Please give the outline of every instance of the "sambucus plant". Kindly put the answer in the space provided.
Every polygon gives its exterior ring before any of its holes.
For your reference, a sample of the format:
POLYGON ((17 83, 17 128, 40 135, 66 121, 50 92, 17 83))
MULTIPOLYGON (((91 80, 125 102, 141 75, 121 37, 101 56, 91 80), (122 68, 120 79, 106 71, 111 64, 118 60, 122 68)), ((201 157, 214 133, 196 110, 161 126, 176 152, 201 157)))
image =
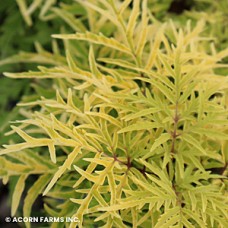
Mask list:
MULTIPOLYGON (((42 89, 43 96, 38 100, 30 100, 19 104, 26 119, 15 123, 10 133, 17 133, 25 141, 4 146, 0 153, 1 176, 6 184, 12 175, 19 176, 12 198, 12 216, 16 213, 21 196, 25 188, 26 179, 32 174, 40 176, 28 191, 23 204, 23 215, 29 217, 33 203, 39 194, 44 194, 44 209, 48 215, 62 217, 67 216, 78 217, 80 223, 65 224, 66 227, 102 227, 210 227, 227 227, 227 182, 225 176, 228 146, 227 141, 227 103, 228 87, 227 78, 216 74, 213 69, 227 67, 219 63, 228 53, 228 49, 217 52, 211 43, 211 50, 205 49, 209 40, 199 35, 204 28, 204 21, 199 21, 193 29, 189 21, 185 28, 176 29, 172 21, 161 25, 155 22, 150 14, 147 5, 147 1, 134 0, 131 11, 129 7, 131 0, 122 2, 110 0, 88 1, 77 0, 86 10, 88 17, 79 17, 74 19, 75 24, 79 21, 89 25, 90 31, 56 35, 52 37, 64 40, 66 49, 66 62, 62 61, 53 67, 39 67, 39 72, 5 73, 6 76, 16 78, 50 78, 55 81, 49 93, 42 89), (56 89, 56 97, 52 96, 52 89, 56 89), (88 65, 85 61, 88 49, 88 65)), ((51 227, 64 227, 63 223, 53 223, 51 227)))
MULTIPOLYGON (((62 60, 65 62, 65 58, 58 58, 55 47, 56 45, 56 40, 50 41, 51 34, 60 32, 61 26, 64 26, 65 32, 69 33, 75 30, 66 25, 59 17, 67 18, 66 13, 62 10, 57 8, 57 1, 50 0, 44 1, 37 0, 33 1, 29 0, 25 1, 7 0, 9 1, 2 1, 0 9, 0 47, 1 51, 0 62, 0 78, 1 82, 0 87, 0 137, 0 144, 4 144, 10 139, 7 137, 3 137, 3 133, 9 130, 9 120, 21 118, 18 112, 18 107, 14 108, 15 103, 19 101, 21 95, 30 94, 31 90, 29 86, 28 80, 13 80, 9 78, 3 77, 2 72, 7 71, 15 71, 20 72, 35 69, 37 63, 46 65, 55 64, 62 60), (41 47, 43 46, 47 50, 51 50, 52 45, 56 57, 53 61, 53 54, 50 59, 50 54, 41 47), (34 42, 36 43, 35 48, 38 53, 33 54, 34 46, 34 42), (23 23, 23 17, 24 15, 27 24, 23 23), (14 91, 7 89, 10 87, 14 87, 14 91), (37 8, 41 10, 39 14, 37 12, 37 8), (48 11, 52 8, 52 14, 48 11), (22 11, 20 14, 19 7, 22 11), (39 8, 39 4, 43 6, 39 8), (14 64, 10 66, 7 64, 13 64, 14 64)), ((67 3, 67 0, 62 0, 61 4, 67 3)))

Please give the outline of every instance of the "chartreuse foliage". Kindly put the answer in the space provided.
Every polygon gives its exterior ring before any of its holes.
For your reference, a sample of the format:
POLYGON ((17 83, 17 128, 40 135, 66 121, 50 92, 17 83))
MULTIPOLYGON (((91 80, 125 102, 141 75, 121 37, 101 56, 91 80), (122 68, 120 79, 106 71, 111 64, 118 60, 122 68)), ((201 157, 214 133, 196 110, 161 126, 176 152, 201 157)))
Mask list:
MULTIPOLYGON (((66 61, 57 61, 54 54, 49 56, 50 60, 56 62, 53 67, 38 67, 39 71, 34 71, 19 73, 4 73, 10 78, 54 79, 49 95, 43 88, 43 95, 39 99, 31 97, 19 104, 25 119, 15 122, 9 134, 17 133, 21 138, 21 142, 7 145, 0 152, 0 174, 6 184, 15 174, 18 179, 12 199, 12 215, 15 215, 29 175, 35 174, 40 176, 28 191, 23 203, 23 215, 29 217, 33 203, 39 194, 43 194, 45 203, 44 207, 48 215, 61 217, 66 216, 78 217, 79 223, 64 224, 68 227, 152 227, 156 228, 175 227, 227 227, 227 181, 225 176, 228 157, 228 128, 227 112, 228 98, 228 78, 215 73, 215 69, 227 67, 222 61, 228 54, 228 49, 217 52, 213 45, 208 50, 210 39, 200 35, 205 28, 204 21, 199 20, 194 27, 189 21, 183 28, 177 29, 172 21, 163 24, 156 22, 149 11, 147 1, 134 0, 118 1, 111 0, 87 1, 77 0, 75 6, 82 7, 88 16, 76 18, 68 17, 72 25, 87 24, 90 30, 76 29, 77 33, 71 34, 57 34, 52 37, 64 40, 66 51, 66 61), (52 96, 52 90, 56 90, 56 95, 52 96)), ((53 223, 50 227, 64 227, 63 223, 53 223)), ((37 90, 42 92, 42 86, 37 90)))
MULTIPOLYGON (((65 62, 65 58, 61 57, 58 53, 57 43, 55 39, 51 44, 50 36, 54 33, 58 33, 63 25, 66 32, 71 32, 75 30, 61 20, 56 11, 51 11, 51 9, 57 8, 57 1, 35 1, 31 0, 25 1, 8 0, 6 1, 1 1, 0 14, 0 47, 1 51, 0 62, 0 98, 0 144, 6 143, 9 137, 3 137, 5 131, 9 129, 9 120, 15 119, 19 119, 20 115, 17 108, 14 108, 15 103, 19 101, 21 96, 31 94, 31 90, 29 86, 28 80, 13 80, 9 78, 3 77, 2 72, 7 71, 25 71, 29 69, 36 69, 36 64, 55 65, 59 63, 65 62), (23 15, 30 18, 30 21, 35 23, 27 25, 23 19, 23 15), (51 50, 52 45, 55 55, 55 56, 49 54, 47 50, 51 50), (26 11, 21 13, 19 9, 25 9, 21 5, 27 6, 26 11), (37 53, 34 54, 34 42, 37 53), (8 88, 14 87, 13 91, 8 88), (42 4, 42 8, 37 4, 42 4), (44 46, 46 50, 40 46, 44 46), (38 14, 38 8, 40 11, 38 14)), ((62 4, 67 2, 67 0, 61 0, 62 4)), ((51 84, 46 82, 47 86, 51 84)), ((36 88, 38 83, 36 81, 36 88)), ((15 138, 11 136, 10 139, 15 138)))

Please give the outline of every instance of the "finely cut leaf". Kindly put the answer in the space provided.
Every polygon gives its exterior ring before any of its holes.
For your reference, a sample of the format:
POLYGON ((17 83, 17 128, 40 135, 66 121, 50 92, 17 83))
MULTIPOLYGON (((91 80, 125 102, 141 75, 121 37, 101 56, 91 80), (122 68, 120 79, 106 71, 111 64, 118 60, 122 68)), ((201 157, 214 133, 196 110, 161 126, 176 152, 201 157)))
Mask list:
POLYGON ((81 174, 81 176, 92 182, 96 183, 98 181, 99 177, 97 175, 97 177, 91 174, 86 171, 84 171, 78 167, 76 166, 74 166, 75 170, 79 173, 81 174))
POLYGON ((172 216, 176 216, 180 213, 180 209, 179 207, 175 207, 166 211, 165 212, 159 219, 157 224, 156 224, 154 228, 158 228, 162 227, 166 224, 167 220, 171 218, 172 216))
POLYGON ((98 112, 100 113, 94 112, 86 112, 87 115, 100 117, 100 118, 104 119, 117 126, 117 127, 121 127, 122 126, 120 122, 121 121, 116 120, 115 118, 110 115, 108 115, 104 113, 98 112))
POLYGON ((163 31, 165 26, 163 25, 158 31, 155 37, 155 39, 153 43, 152 49, 150 50, 150 54, 148 58, 147 63, 145 68, 147 69, 145 70, 150 70, 154 64, 155 60, 156 59, 158 54, 159 48, 161 44, 163 31))
POLYGON ((225 133, 221 132, 221 130, 217 130, 204 128, 200 128, 194 127, 195 128, 191 128, 191 131, 200 135, 204 135, 212 139, 223 140, 228 140, 228 135, 225 133))
POLYGON ((152 122, 143 121, 145 122, 139 122, 135 124, 133 124, 129 126, 122 128, 119 132, 118 130, 118 134, 127 132, 132 131, 147 130, 152 130, 152 129, 161 127, 162 126, 158 123, 152 122))
POLYGON ((126 121, 128 121, 139 117, 146 116, 150 114, 152 114, 160 111, 160 109, 158 108, 151 108, 143 110, 142 110, 136 113, 134 113, 127 115, 122 118, 123 119, 126 121))
POLYGON ((199 150, 203 155, 207 155, 207 153, 204 148, 200 145, 199 140, 198 142, 195 138, 188 134, 183 134, 181 137, 181 138, 192 146, 199 150))
POLYGON ((76 1, 87 7, 92 9, 98 12, 102 15, 103 15, 111 21, 112 23, 117 25, 118 26, 119 24, 117 19, 113 16, 112 15, 111 13, 106 10, 103 9, 99 7, 95 4, 93 4, 87 1, 79 0, 74 0, 76 1))
POLYGON ((16 1, 18 5, 22 15, 23 15, 23 17, 28 26, 31 26, 32 25, 32 21, 30 15, 28 13, 26 4, 26 0, 16 0, 16 1))
POLYGON ((171 139, 171 138, 170 134, 166 133, 161 134, 156 140, 155 138, 155 141, 152 146, 149 153, 148 153, 142 158, 145 159, 149 157, 153 154, 155 153, 155 149, 164 143, 171 139))
POLYGON ((119 210, 133 207, 137 206, 142 203, 145 204, 147 203, 147 199, 140 199, 142 200, 131 201, 115 205, 111 205, 113 206, 99 208, 99 210, 104 211, 115 211, 119 210))
MULTIPOLYGON (((29 190, 26 196, 24 201, 23 212, 23 216, 25 217, 29 217, 31 213, 32 206, 39 194, 41 194, 43 190, 47 184, 51 177, 51 175, 49 174, 45 174, 41 176, 38 179, 32 186, 29 190)), ((26 222, 26 228, 30 228, 30 223, 26 222)))
POLYGON ((25 186, 25 180, 27 179, 27 175, 21 175, 18 180, 13 193, 12 199, 11 216, 14 216, 16 212, 20 202, 22 194, 24 190, 25 186))
POLYGON ((108 38, 101 34, 98 35, 90 32, 85 32, 87 33, 80 33, 65 35, 52 35, 53 38, 56 38, 70 40, 84 40, 89 42, 106 46, 117 50, 128 54, 131 54, 131 52, 129 48, 124 45, 113 38, 108 38))
POLYGON ((87 31, 86 30, 85 26, 79 21, 81 20, 75 20, 75 17, 70 13, 64 10, 57 8, 52 8, 51 10, 54 12, 60 17, 76 31, 83 32, 87 31))
POLYGON ((132 1, 133 0, 125 0, 121 5, 119 11, 120 16, 126 9, 132 1))
POLYGON ((191 218, 195 220, 200 226, 200 227, 205 228, 206 228, 206 225, 205 224, 196 213, 191 211, 191 210, 183 208, 182 207, 182 211, 186 214, 191 218))
POLYGON ((98 78, 101 78, 102 76, 102 75, 98 69, 97 66, 94 55, 94 52, 92 46, 90 47, 89 56, 89 61, 90 67, 92 74, 98 78))
POLYGON ((43 193, 43 195, 46 195, 49 191, 54 185, 56 182, 63 174, 68 168, 69 170, 71 166, 74 161, 74 160, 80 151, 80 148, 78 147, 76 147, 68 156, 63 165, 59 167, 59 169, 55 174, 51 181, 48 185, 43 193))
POLYGON ((133 37, 137 19, 139 15, 139 5, 140 1, 138 0, 134 0, 133 3, 133 7, 128 23, 126 31, 126 34, 128 38, 130 46, 131 46, 132 50, 134 50, 134 48, 135 48, 133 43, 134 41, 133 37))
POLYGON ((148 28, 148 24, 147 11, 148 10, 147 5, 148 4, 147 0, 143 0, 145 1, 142 1, 142 32, 141 32, 137 47, 136 52, 136 56, 138 56, 141 60, 142 56, 143 50, 147 41, 148 28))

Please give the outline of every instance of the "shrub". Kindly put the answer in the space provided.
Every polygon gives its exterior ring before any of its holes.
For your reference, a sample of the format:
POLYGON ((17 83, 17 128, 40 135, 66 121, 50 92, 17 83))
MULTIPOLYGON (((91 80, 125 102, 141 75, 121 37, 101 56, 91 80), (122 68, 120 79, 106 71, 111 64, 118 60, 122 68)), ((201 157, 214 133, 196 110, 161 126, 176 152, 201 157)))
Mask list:
MULTIPOLYGON (((19 119, 20 115, 17 107, 14 107, 16 103, 20 100, 23 95, 27 95, 32 93, 31 88, 29 88, 29 81, 25 79, 19 81, 4 77, 3 77, 2 72, 7 71, 21 72, 33 69, 35 71, 37 63, 48 65, 55 63, 49 56, 48 50, 51 51, 52 47, 57 46, 56 41, 50 42, 50 38, 51 34, 60 32, 61 26, 65 26, 66 33, 74 31, 68 26, 59 19, 57 12, 55 14, 54 8, 51 15, 50 11, 50 6, 57 8, 57 1, 49 0, 41 8, 39 13, 38 10, 38 3, 42 5, 42 1, 22 1, 8 0, 1 3, 0 12, 0 47, 1 51, 0 62, 0 93, 1 97, 0 102, 0 143, 1 145, 5 143, 9 140, 9 137, 3 137, 3 133, 9 130, 9 121, 13 119, 19 119), (9 87, 14 87, 14 90, 9 90, 9 87), (36 48, 38 53, 33 53, 36 48), (23 20, 23 16, 25 16, 26 20, 23 20), (22 13, 20 13, 19 8, 21 9, 22 13), (34 46, 34 41, 35 43, 35 49, 34 46)), ((61 0, 62 4, 67 1, 65 0, 61 0)))
MULTIPOLYGON (((13 176, 17 176, 17 181, 12 198, 12 217, 16 212, 29 175, 36 175, 38 180, 28 189, 23 204, 23 215, 29 217, 34 200, 42 193, 46 215, 62 217, 77 217, 80 222, 65 223, 66 227, 144 227, 227 227, 227 181, 225 175, 227 164, 227 95, 228 87, 227 78, 217 74, 215 70, 226 67, 221 61, 227 56, 228 50, 216 51, 211 40, 200 35, 205 27, 204 21, 199 20, 193 28, 190 21, 183 27, 177 28, 172 21, 161 24, 152 17, 147 6, 147 1, 134 0, 132 6, 128 0, 121 4, 117 1, 78 1, 64 10, 77 8, 81 14, 71 21, 76 26, 77 33, 53 35, 53 38, 64 39, 67 60, 59 60, 50 54, 49 59, 55 63, 53 67, 38 67, 39 71, 34 71, 19 73, 5 73, 6 76, 14 78, 34 78, 38 80, 53 80, 51 88, 45 86, 45 82, 36 87, 41 97, 29 97, 19 104, 25 119, 15 122, 10 133, 17 133, 24 141, 7 145, 0 152, 0 174, 6 184, 13 176)), ((63 223, 53 223, 51 227, 64 227, 63 223)))

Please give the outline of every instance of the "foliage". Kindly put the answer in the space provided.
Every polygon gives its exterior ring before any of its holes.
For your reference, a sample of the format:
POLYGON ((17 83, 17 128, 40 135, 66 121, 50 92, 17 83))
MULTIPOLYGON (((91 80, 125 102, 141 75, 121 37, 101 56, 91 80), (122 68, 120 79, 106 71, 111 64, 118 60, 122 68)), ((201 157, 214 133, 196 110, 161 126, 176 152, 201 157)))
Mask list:
MULTIPOLYGON (((65 20, 77 32, 72 34, 60 33, 52 37, 63 40, 66 53, 66 59, 62 56, 56 41, 52 53, 46 53, 42 48, 33 56, 41 62, 52 63, 48 66, 39 66, 37 71, 18 73, 4 73, 11 78, 23 78, 44 81, 34 85, 36 95, 27 97, 18 105, 24 118, 15 122, 9 135, 16 133, 23 140, 7 145, 0 151, 0 174, 5 184, 14 176, 18 177, 12 199, 12 216, 16 214, 22 194, 26 189, 28 177, 35 174, 39 177, 29 189, 23 203, 23 216, 29 216, 34 202, 39 194, 43 194, 45 211, 49 216, 69 217, 78 217, 79 223, 64 224, 68 227, 151 227, 203 227, 227 227, 227 186, 226 171, 228 156, 227 130, 228 78, 218 74, 218 70, 228 66, 221 61, 228 55, 228 49, 217 51, 210 37, 201 36, 205 28, 205 20, 198 20, 193 27, 189 21, 183 26, 172 22, 162 23, 154 19, 149 10, 151 2, 135 0, 115 1, 111 0, 87 1, 77 0, 77 2, 54 9, 57 14, 65 13, 65 20), (76 17, 72 17, 76 12, 80 14, 76 17)), ((53 223, 50 227, 64 227, 63 223, 53 223)))
MULTIPOLYGON (((67 26, 54 11, 50 15, 50 7, 57 7, 57 1, 45 1, 46 5, 41 1, 21 1, 10 0, 1 2, 0 13, 0 34, 1 32, 0 42, 1 55, 0 62, 0 72, 9 71, 16 71, 35 70, 37 63, 48 65, 55 65, 59 59, 50 59, 50 55, 48 51, 52 51, 52 46, 55 51, 56 42, 51 42, 51 34, 60 32, 59 28, 65 26, 64 29, 69 32, 73 31, 70 26, 67 26), (23 15, 27 15, 26 20, 23 20, 23 15), (25 13, 25 7, 20 7, 23 5, 27 7, 25 13), (36 50, 38 54, 32 53, 36 50), (44 5, 40 9, 40 4, 44 5), (20 12, 18 8, 20 8, 22 12, 20 12), (37 12, 39 8, 41 12, 37 12)), ((14 107, 17 102, 25 95, 32 94, 33 90, 29 88, 30 86, 28 80, 13 80, 9 78, 6 78, 0 73, 0 81, 1 79, 0 90, 1 97, 0 104, 0 122, 1 126, 0 131, 0 144, 6 143, 9 139, 9 137, 3 137, 4 132, 9 131, 9 120, 21 118, 17 108, 14 107), (12 91, 9 87, 15 88, 12 91)), ((67 3, 67 0, 65 0, 61 3, 67 3)), ((38 84, 35 80, 33 83, 38 84)))
POLYGON ((212 36, 215 40, 215 44, 217 49, 221 50, 227 47, 227 43, 228 31, 227 27, 228 19, 228 2, 226 1, 222 1, 216 2, 218 1, 202 0, 197 0, 193 9, 192 11, 186 12, 186 16, 188 16, 192 19, 198 20, 204 18, 205 21, 210 25, 210 29, 207 29, 208 35, 212 36), (204 9, 203 11, 199 9, 204 9))

